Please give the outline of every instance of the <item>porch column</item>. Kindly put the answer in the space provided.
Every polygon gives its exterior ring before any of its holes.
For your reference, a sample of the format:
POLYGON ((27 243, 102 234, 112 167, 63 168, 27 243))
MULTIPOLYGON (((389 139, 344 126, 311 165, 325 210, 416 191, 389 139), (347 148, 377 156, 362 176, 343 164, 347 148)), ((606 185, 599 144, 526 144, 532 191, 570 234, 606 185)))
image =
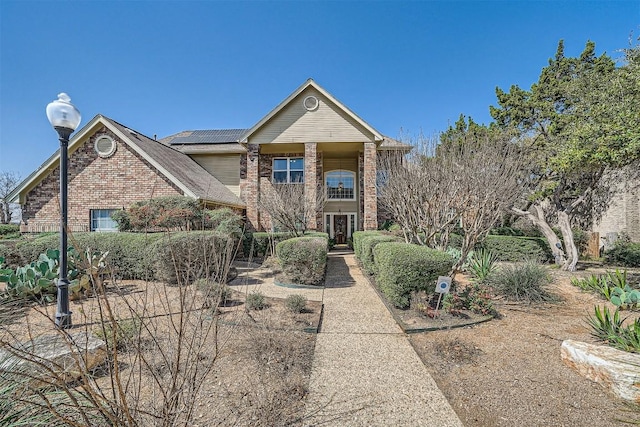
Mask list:
POLYGON ((376 230, 378 226, 377 217, 377 193, 376 188, 377 166, 377 150, 374 142, 364 142, 364 176, 363 180, 364 192, 364 230, 376 230))
POLYGON ((307 221, 307 228, 311 230, 317 230, 318 228, 317 196, 318 186, 317 147, 317 143, 305 143, 304 166, 304 182, 306 203, 308 203, 310 208, 309 211, 311 213, 307 221))
POLYGON ((250 223, 254 230, 260 230, 258 198, 260 189, 259 176, 259 144, 247 144, 247 179, 245 201, 247 208, 246 214, 248 222, 250 223))

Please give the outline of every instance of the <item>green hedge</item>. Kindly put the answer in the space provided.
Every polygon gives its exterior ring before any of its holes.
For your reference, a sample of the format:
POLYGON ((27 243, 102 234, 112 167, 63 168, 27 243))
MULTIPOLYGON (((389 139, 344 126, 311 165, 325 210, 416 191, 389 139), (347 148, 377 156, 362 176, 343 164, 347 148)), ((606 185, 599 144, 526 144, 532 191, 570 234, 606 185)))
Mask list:
MULTIPOLYGON (((92 251, 109 252, 108 262, 117 276, 126 279, 149 279, 154 277, 153 271, 154 269, 152 260, 154 256, 152 249, 153 243, 163 237, 162 233, 152 233, 148 234, 119 232, 117 233, 74 233, 69 236, 69 245, 74 246, 77 251, 84 253, 88 247, 92 251)), ((40 237, 33 240, 22 242, 16 246, 16 250, 24 265, 36 259, 40 253, 45 253, 47 249, 57 249, 59 245, 59 235, 53 234, 40 237)))
POLYGON ((381 231, 357 231, 352 234, 354 254, 358 260, 362 261, 362 243, 363 239, 369 236, 378 236, 388 234, 381 231))
MULTIPOLYGON (((296 237, 292 232, 254 232, 252 233, 245 233, 243 240, 243 252, 244 256, 268 256, 273 255, 270 248, 274 247, 280 242, 296 237), (251 248, 253 245, 253 252, 251 255, 251 248)), ((305 233, 304 237, 320 237, 326 239, 328 244, 329 237, 327 233, 315 231, 305 233)))
POLYGON ((386 234, 376 234, 374 235, 366 235, 360 239, 360 260, 365 271, 370 274, 376 274, 376 269, 373 250, 379 243, 388 242, 396 242, 400 240, 397 237, 386 234))
POLYGON ((0 239, 7 238, 16 238, 20 236, 20 228, 18 224, 0 224, 0 239))
POLYGON ((189 284, 198 279, 205 278, 220 283, 226 283, 228 269, 234 253, 236 240, 227 234, 210 231, 196 231, 194 232, 177 232, 163 235, 154 244, 152 248, 156 279, 169 283, 189 284))
POLYGON ((640 267, 640 243, 633 243, 619 240, 615 243, 613 248, 605 252, 605 259, 608 264, 620 265, 627 267, 640 267))
POLYGON ((291 283, 310 285, 319 285, 323 283, 327 259, 327 238, 321 237, 301 237, 288 239, 277 244, 276 249, 276 253, 284 274, 291 283))
POLYGON ((534 259, 544 262, 553 261, 553 256, 546 239, 541 238, 495 235, 489 235, 483 242, 477 245, 477 249, 483 248, 496 255, 499 261, 512 262, 519 262, 534 259))
POLYGON ((287 232, 275 232, 271 233, 267 232, 255 232, 251 233, 248 233, 247 238, 249 245, 253 245, 253 256, 265 256, 273 255, 271 252, 271 248, 283 241, 294 237, 294 234, 287 232))
POLYGON ((398 242, 390 242, 377 244, 374 249, 374 258, 378 274, 376 278, 377 285, 388 300, 398 308, 407 308, 410 304, 411 293, 421 290, 433 292, 435 288, 437 277, 448 273, 455 261, 453 257, 444 252, 417 245, 398 242))

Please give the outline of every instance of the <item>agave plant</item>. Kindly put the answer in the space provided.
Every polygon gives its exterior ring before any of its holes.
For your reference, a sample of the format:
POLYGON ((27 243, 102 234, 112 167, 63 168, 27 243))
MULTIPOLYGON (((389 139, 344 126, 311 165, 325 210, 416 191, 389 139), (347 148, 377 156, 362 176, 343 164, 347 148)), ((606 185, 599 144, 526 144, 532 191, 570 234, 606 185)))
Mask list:
POLYGON ((494 269, 497 261, 497 257, 489 251, 485 249, 480 249, 475 251, 470 259, 467 267, 480 282, 484 282, 494 269))

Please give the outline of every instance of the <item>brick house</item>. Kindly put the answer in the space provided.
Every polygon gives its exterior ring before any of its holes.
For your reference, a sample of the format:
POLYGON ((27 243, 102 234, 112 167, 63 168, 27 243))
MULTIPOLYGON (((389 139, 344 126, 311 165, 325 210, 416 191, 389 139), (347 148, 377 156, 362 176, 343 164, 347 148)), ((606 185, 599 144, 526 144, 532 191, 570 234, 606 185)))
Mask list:
POLYGON ((625 234, 634 242, 640 242, 640 186, 637 182, 631 181, 623 181, 615 184, 616 193, 605 213, 594 224, 593 231, 598 232, 600 237, 600 245, 608 249, 612 244, 621 234, 625 234))
MULTIPOLYGON (((109 216, 116 210, 127 208, 137 201, 168 195, 185 195, 198 200, 206 207, 226 206, 244 212, 250 227, 259 230, 270 227, 268 217, 259 209, 261 190, 275 182, 304 186, 305 192, 325 191, 327 200, 322 212, 309 228, 326 231, 339 242, 346 240, 354 231, 376 229, 384 216, 378 205, 376 193, 377 157, 382 150, 407 151, 409 146, 382 135, 310 78, 250 129, 237 129, 185 131, 159 140, 145 136, 109 118, 98 115, 74 135, 69 144, 69 183, 68 226, 73 231, 98 231, 115 230, 115 224, 109 216)), ((21 228, 23 232, 57 231, 59 227, 59 154, 55 153, 10 194, 11 201, 20 203, 23 211, 21 228)))

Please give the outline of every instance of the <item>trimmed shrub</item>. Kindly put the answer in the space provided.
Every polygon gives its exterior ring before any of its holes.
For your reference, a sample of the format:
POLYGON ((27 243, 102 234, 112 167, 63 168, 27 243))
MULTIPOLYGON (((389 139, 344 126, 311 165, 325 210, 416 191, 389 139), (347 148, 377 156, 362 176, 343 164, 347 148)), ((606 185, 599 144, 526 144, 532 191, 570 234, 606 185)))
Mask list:
MULTIPOLYGON (((160 234, 122 233, 74 233, 69 236, 69 245, 74 247, 78 253, 83 254, 88 248, 93 252, 109 252, 107 263, 112 269, 116 275, 124 279, 147 279, 153 277, 153 254, 152 249, 154 242, 164 236, 160 234)), ((17 247, 16 251, 22 259, 23 263, 28 263, 36 259, 40 253, 45 253, 49 249, 57 249, 59 245, 59 237, 56 233, 40 237, 30 241, 21 242, 17 247)))
POLYGON ((236 238, 240 238, 242 235, 243 225, 243 221, 242 217, 229 208, 219 208, 221 209, 209 210, 203 210, 204 228, 210 230, 208 229, 221 233, 230 235, 236 238))
POLYGON ((369 236, 378 236, 386 234, 380 231, 357 231, 352 234, 354 254, 358 260, 362 261, 362 243, 363 239, 369 236))
POLYGON ((376 270, 373 251, 376 245, 385 242, 395 242, 399 241, 397 237, 385 234, 378 234, 374 235, 367 235, 362 238, 360 244, 360 260, 365 271, 370 274, 376 274, 376 270))
POLYGON ((327 259, 327 240, 320 237, 299 237, 286 240, 279 243, 276 247, 276 254, 282 268, 282 270, 287 279, 295 283, 310 285, 318 285, 323 283, 327 259))
POLYGON ((616 241, 613 248, 605 252, 605 259, 607 264, 621 265, 628 267, 640 267, 640 243, 632 243, 621 238, 620 240, 616 241))
POLYGON ((293 313, 299 314, 304 312, 306 308, 307 300, 305 296, 297 294, 289 295, 285 300, 285 305, 288 310, 293 313))
POLYGON ((212 231, 200 231, 196 232, 179 232, 168 234, 157 240, 153 246, 153 258, 155 262, 155 278, 173 284, 177 283, 182 284, 190 283, 197 279, 204 278, 226 284, 230 259, 233 255, 235 240, 230 236, 212 231))
POLYGON ((546 240, 542 238, 536 238, 509 236, 488 235, 482 243, 478 245, 478 249, 483 248, 496 255, 498 261, 509 262, 520 262, 533 259, 545 262, 553 260, 553 256, 546 240))
POLYGON ((259 292, 255 291, 246 296, 245 304, 247 309, 252 310, 261 310, 267 307, 267 302, 266 304, 265 296, 259 292))
POLYGON ((16 238, 20 237, 20 228, 18 224, 0 224, 0 239, 5 239, 16 238))
POLYGON ((447 253, 422 246, 398 242, 386 242, 377 244, 373 251, 377 270, 376 283, 387 299, 398 308, 406 308, 410 306, 411 293, 422 290, 428 293, 433 293, 438 276, 447 275, 456 260, 447 253))
POLYGON ((288 239, 290 239, 295 236, 289 232, 254 232, 251 236, 253 243, 254 256, 268 256, 273 255, 271 252, 271 248, 276 246, 279 243, 288 239))
POLYGON ((495 292, 508 298, 513 300, 531 302, 557 301, 557 297, 549 293, 544 287, 551 282, 551 278, 546 268, 542 265, 534 261, 527 261, 527 262, 504 266, 492 273, 487 279, 488 284, 493 288, 495 292))

